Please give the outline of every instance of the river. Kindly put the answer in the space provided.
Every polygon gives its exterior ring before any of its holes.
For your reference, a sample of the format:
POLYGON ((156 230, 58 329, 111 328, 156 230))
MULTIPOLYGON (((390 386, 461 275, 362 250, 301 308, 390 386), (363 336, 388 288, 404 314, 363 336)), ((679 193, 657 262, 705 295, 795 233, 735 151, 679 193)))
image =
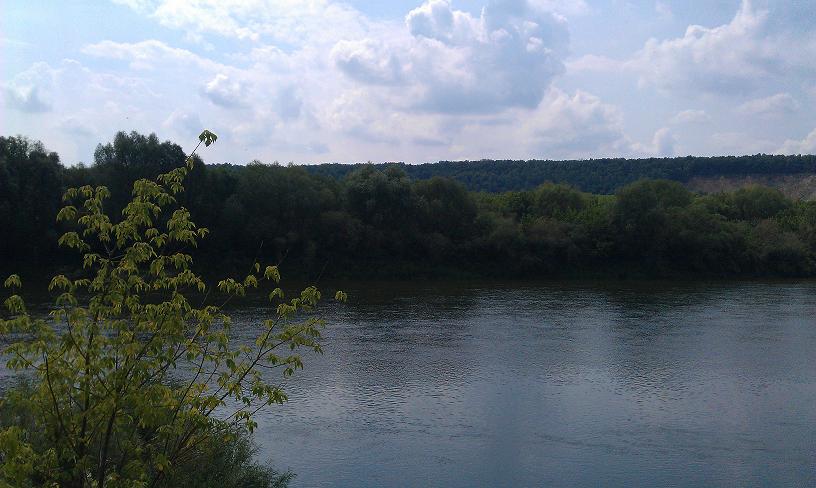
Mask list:
MULTIPOLYGON (((255 436, 261 459, 297 475, 291 487, 583 487, 816 486, 816 282, 669 283, 665 282, 571 283, 370 283, 345 285, 349 304, 328 309, 323 355, 306 354, 306 367, 286 384, 290 402, 261 411, 255 436)), ((232 311, 236 339, 254 338, 262 311, 250 301, 232 311)))
MULTIPOLYGON (((261 458, 297 474, 293 487, 657 486, 816 486, 816 283, 654 283, 482 284, 421 283, 348 285, 349 304, 330 313, 323 356, 306 356, 306 368, 288 383, 289 403, 262 412, 256 434, 261 458)), ((247 306, 235 313, 236 329, 250 336, 257 310, 247 306)))

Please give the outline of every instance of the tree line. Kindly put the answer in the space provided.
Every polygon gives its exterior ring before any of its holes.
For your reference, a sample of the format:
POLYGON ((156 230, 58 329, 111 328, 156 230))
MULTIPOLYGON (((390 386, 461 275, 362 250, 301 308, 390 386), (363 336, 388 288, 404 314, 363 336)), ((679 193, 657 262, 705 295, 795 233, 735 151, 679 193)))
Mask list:
MULTIPOLYGON (((649 158, 637 159, 616 158, 560 161, 534 160, 521 161, 513 160, 444 161, 414 165, 399 163, 386 163, 374 165, 377 169, 384 170, 390 167, 398 167, 414 180, 428 179, 436 176, 454 179, 472 191, 501 192, 532 189, 545 182, 564 183, 586 192, 600 194, 613 194, 620 188, 641 179, 666 179, 685 183, 695 177, 766 175, 778 175, 816 173, 816 155, 775 155, 759 154, 749 156, 649 158)), ((307 170, 313 173, 342 178, 364 166, 332 163, 308 166, 307 170)))
MULTIPOLYGON (((679 182, 685 174, 719 174, 729 168, 758 173, 815 171, 813 156, 778 157, 760 156, 745 158, 678 158, 671 160, 607 160, 553 163, 553 167, 595 183, 536 181, 543 173, 523 168, 542 168, 532 162, 466 162, 431 165, 282 166, 277 164, 207 165, 197 158, 189 174, 182 202, 200 225, 213 231, 192 253, 214 272, 243 270, 255 260, 279 263, 283 272, 312 280, 322 277, 365 278, 462 277, 542 278, 572 276, 639 277, 672 276, 813 276, 816 272, 816 203, 790 200, 771 188, 751 187, 728 193, 705 195, 692 193, 679 182), (498 192, 472 191, 483 184, 463 183, 461 175, 469 171, 484 183, 495 173, 498 187, 523 177, 522 189, 498 192)), ((119 132, 110 143, 97 146, 93 164, 67 167, 41 144, 22 137, 0 137, 0 224, 6 231, 0 242, 0 269, 55 268, 70 262, 54 244, 61 231, 55 221, 63 188, 87 184, 107 186, 111 190, 110 211, 117 216, 129 198, 133 180, 154 176, 184 164, 186 155, 179 146, 151 135, 119 132)))

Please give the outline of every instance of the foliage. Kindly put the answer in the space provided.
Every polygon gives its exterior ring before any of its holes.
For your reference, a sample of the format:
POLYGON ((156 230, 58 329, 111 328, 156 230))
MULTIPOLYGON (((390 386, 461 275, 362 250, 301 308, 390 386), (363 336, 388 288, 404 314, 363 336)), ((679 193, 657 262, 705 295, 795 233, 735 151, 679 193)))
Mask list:
POLYGON ((225 428, 227 435, 213 436, 196 448, 196 452, 190 456, 188 463, 178 467, 162 482, 162 486, 169 488, 199 488, 205 486, 214 486, 228 488, 285 488, 294 477, 291 472, 280 473, 268 467, 257 464, 254 460, 256 450, 247 431, 233 428, 225 428))
MULTIPOLYGON (((189 253, 209 231, 192 222, 190 211, 179 202, 185 180, 196 162, 192 154, 183 165, 151 179, 138 179, 133 184, 132 197, 115 221, 105 207, 111 194, 105 186, 69 188, 57 218, 69 227, 58 243, 81 254, 85 275, 73 279, 61 274, 52 279, 48 289, 57 294, 53 310, 46 319, 30 313, 18 292, 22 280, 13 274, 4 283, 13 293, 5 302, 8 317, 0 320, 0 335, 12 341, 6 350, 9 368, 34 374, 33 390, 25 397, 11 392, 3 402, 23 404, 31 422, 14 423, 0 432, 0 479, 13 486, 129 487, 160 486, 180 476, 178 469, 195 461, 202 453, 215 456, 217 443, 235 436, 236 429, 254 429, 253 414, 261 407, 286 401, 286 394, 265 370, 279 370, 285 378, 303 366, 300 350, 321 351, 319 340, 324 322, 316 311, 322 295, 313 285, 292 298, 284 299, 278 267, 255 264, 245 278, 221 280, 214 291, 191 268, 193 258, 189 253), (231 339, 231 320, 222 307, 231 299, 245 294, 268 283, 271 316, 259 319, 254 345, 236 345, 231 339), (221 306, 195 303, 219 294, 223 299, 221 306)), ((200 142, 208 145, 215 141, 215 135, 205 130, 200 142)), ((339 291, 335 299, 345 299, 339 291)))
MULTIPOLYGON (((432 165, 321 165, 314 167, 253 163, 246 166, 195 164, 188 175, 190 190, 179 196, 179 201, 196 215, 198 224, 213 229, 213 234, 190 254, 232 272, 243 267, 247 256, 280 263, 287 275, 313 280, 319 277, 381 278, 413 278, 423 276, 530 278, 558 275, 654 276, 684 274, 726 276, 811 275, 816 273, 816 203, 790 200, 773 188, 751 187, 728 193, 701 195, 689 192, 680 182, 694 176, 816 171, 814 156, 755 156, 745 157, 616 160, 440 163, 432 165), (473 192, 469 189, 509 190, 496 193, 473 192)), ((108 164, 106 158, 87 168, 62 168, 55 178, 69 184, 117 182, 114 171, 130 182, 136 173, 154 176, 161 168, 135 163, 138 169, 108 164)), ((125 159, 144 161, 127 150, 170 155, 180 164, 180 147, 153 137, 119 133, 111 146, 125 159)), ((49 252, 33 256, 24 245, 16 245, 24 261, 48 264, 47 269, 66 263, 60 254, 49 252)), ((12 240, 26 239, 44 242, 47 228, 12 234, 12 240)), ((28 211, 9 200, 7 207, 18 213, 28 211)), ((38 199, 40 194, 20 197, 38 199)))
MULTIPOLYGON (((162 488, 197 488, 203 486, 218 486, 228 488, 285 488, 294 477, 293 473, 280 473, 255 461, 256 450, 249 432, 243 429, 216 421, 211 428, 213 432, 195 447, 195 451, 178 465, 155 485, 162 488)), ((34 459, 33 453, 47 451, 50 441, 45 430, 39 429, 33 406, 34 390, 29 382, 22 380, 8 391, 0 406, 0 428, 6 436, 11 426, 25 433, 26 441, 30 447, 28 459, 19 457, 20 463, 4 471, 0 477, 0 486, 5 486, 3 479, 13 478, 13 468, 25 473, 32 473, 35 469, 28 461, 34 459)), ((46 482, 41 476, 31 480, 31 475, 25 475, 19 481, 21 487, 28 484, 40 485, 46 482)), ((144 434, 140 430, 137 435, 144 434)))
MULTIPOLYGON (((563 183, 586 192, 601 194, 611 194, 623 187, 641 179, 664 179, 685 182, 695 177, 794 174, 816 173, 816 155, 802 155, 790 156, 758 154, 749 156, 693 157, 627 159, 619 158, 556 161, 544 160, 505 160, 445 161, 415 165, 400 163, 387 163, 375 165, 376 170, 384 171, 388 168, 400 169, 415 181, 439 177, 454 179, 472 191, 500 192, 530 190, 546 182, 563 183)), ((333 163, 311 166, 307 169, 315 174, 341 179, 365 165, 350 165, 333 163)))
POLYGON ((59 208, 58 197, 61 191, 64 168, 60 165, 58 154, 51 152, 47 152, 41 143, 31 141, 22 137, 0 138, 0 225, 5 235, 15 238, 0 238, 0 256, 9 257, 15 256, 17 260, 28 261, 33 260, 41 256, 54 253, 57 235, 53 223, 53 217, 59 208), (43 195, 54 195, 54 198, 43 198, 43 195))

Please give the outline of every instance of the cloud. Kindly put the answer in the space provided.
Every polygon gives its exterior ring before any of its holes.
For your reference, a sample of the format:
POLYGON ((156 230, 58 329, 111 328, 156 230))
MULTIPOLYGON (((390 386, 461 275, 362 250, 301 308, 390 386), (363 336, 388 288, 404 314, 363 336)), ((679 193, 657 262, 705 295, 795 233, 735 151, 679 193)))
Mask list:
MULTIPOLYGON (((591 155, 593 150, 628 150, 618 110, 584 91, 568 94, 552 88, 552 81, 563 72, 569 39, 565 15, 582 15, 591 11, 584 0, 489 0, 479 15, 458 10, 447 0, 428 0, 406 14, 403 23, 370 20, 355 9, 321 0, 298 2, 247 0, 218 2, 161 0, 136 7, 163 24, 204 38, 211 34, 250 42, 251 52, 235 54, 232 67, 154 39, 135 43, 100 42, 84 48, 87 54, 126 61, 134 72, 186 66, 184 84, 199 83, 197 92, 221 108, 248 107, 226 130, 231 140, 242 146, 304 151, 331 148, 336 158, 368 151, 370 159, 381 153, 388 159, 398 159, 398 151, 408 150, 403 159, 412 160, 422 154, 444 156, 458 148, 478 147, 495 156, 520 150, 542 151, 554 156, 591 155), (285 132, 288 140, 324 139, 326 147, 275 143, 285 132)), ((172 114, 164 123, 167 128, 182 126, 189 110, 172 114)), ((188 107, 189 97, 178 101, 188 107)))
POLYGON ((626 68, 625 62, 604 56, 590 54, 588 54, 566 62, 566 68, 568 73, 592 72, 613 72, 620 71, 626 68))
POLYGON ((659 0, 655 2, 655 11, 659 18, 669 20, 673 18, 674 16, 673 12, 670 6, 666 3, 659 0))
POLYGON ((536 108, 555 77, 564 72, 563 59, 568 41, 566 23, 562 17, 534 8, 528 1, 491 1, 482 11, 480 19, 452 9, 449 3, 443 0, 433 0, 408 14, 405 21, 413 37, 412 50, 415 55, 410 62, 419 86, 419 96, 414 106, 423 110, 446 113, 491 112, 510 107, 536 108))
POLYGON ((7 102, 10 107, 23 112, 32 113, 47 112, 53 108, 50 103, 43 100, 40 92, 39 87, 31 85, 23 86, 9 84, 4 89, 7 102))
POLYGON ((191 112, 180 110, 175 110, 162 122, 162 127, 169 130, 174 133, 183 137, 194 137, 198 135, 204 127, 198 114, 191 112))
POLYGON ((645 148, 647 153, 660 157, 671 157, 675 155, 675 147, 677 142, 676 138, 669 128, 664 127, 657 130, 653 137, 651 145, 645 148))
POLYGON ((332 51, 336 66, 350 79, 368 85, 406 85, 392 91, 392 101, 401 107, 432 113, 454 114, 495 112, 514 107, 534 108, 539 104, 554 78, 564 71, 563 59, 568 41, 566 23, 562 17, 540 8, 525 0, 505 1, 494 0, 487 4, 479 17, 454 9, 448 0, 430 0, 406 14, 405 25, 408 36, 395 36, 382 42, 371 38, 338 42, 332 51))
POLYGON ((213 103, 219 106, 227 108, 236 108, 246 106, 246 96, 247 88, 244 82, 232 79, 223 73, 219 73, 204 86, 202 90, 203 95, 213 103))
POLYGON ((157 95, 142 80, 129 76, 95 71, 75 60, 65 59, 53 64, 38 62, 18 74, 4 86, 4 105, 8 108, 3 121, 9 128, 47 141, 49 146, 60 152, 63 160, 70 164, 77 160, 91 160, 97 136, 111 136, 115 131, 136 129, 145 132, 154 131, 161 121, 153 118, 155 113, 164 115, 163 105, 157 104, 157 95), (48 110, 48 116, 44 119, 39 113, 48 110))
POLYGON ((304 101, 298 89, 293 85, 289 85, 281 88, 275 98, 275 108, 278 114, 282 119, 287 121, 299 118, 303 111, 304 101))
POLYGON ((446 0, 428 0, 422 5, 409 12, 405 19, 406 24, 411 35, 415 37, 423 37, 440 41, 447 44, 467 42, 478 27, 477 20, 468 13, 452 9, 450 2, 446 0))
POLYGON ((274 42, 286 45, 297 44, 304 39, 323 45, 329 40, 335 40, 336 33, 359 34, 367 21, 359 12, 345 4, 326 0, 306 0, 302 1, 280 0, 118 0, 118 3, 126 4, 138 12, 146 14, 164 26, 199 35, 215 35, 223 38, 257 42, 274 42))
POLYGON ((213 70, 223 69, 223 65, 198 55, 186 49, 172 47, 161 41, 153 39, 132 43, 121 43, 108 40, 88 45, 82 48, 83 53, 91 56, 129 61, 131 69, 138 70, 155 70, 161 68, 166 68, 170 63, 178 70, 180 63, 189 66, 213 70))
POLYGON ((323 142, 315 141, 303 143, 295 142, 288 140, 281 140, 274 139, 267 141, 270 146, 275 149, 320 156, 329 153, 331 149, 329 145, 323 142))
POLYGON ((814 129, 801 140, 788 140, 775 152, 779 154, 816 154, 816 129, 814 129))
MULTIPOLYGON (((256 40, 261 36, 257 26, 245 20, 254 7, 263 7, 255 2, 232 2, 228 1, 218 2, 199 1, 191 2, 184 0, 170 0, 159 2, 152 14, 156 18, 165 26, 177 28, 183 28, 194 31, 208 31, 222 36, 256 40)), ((259 8, 256 11, 258 15, 262 15, 263 10, 259 8)))
POLYGON ((699 124, 711 121, 710 116, 704 110, 694 109, 688 109, 680 112, 670 119, 672 124, 699 124))
POLYGON ((655 132, 652 143, 653 152, 658 156, 663 157, 670 157, 675 155, 675 146, 677 141, 676 138, 668 128, 661 128, 655 132))
POLYGON ((42 62, 33 63, 29 68, 19 73, 9 81, 2 85, 4 98, 9 107, 23 113, 33 114, 45 112, 60 112, 66 107, 75 105, 79 101, 97 100, 99 95, 109 95, 115 93, 126 93, 132 96, 143 93, 144 86, 133 79, 94 72, 74 59, 64 59, 56 65, 42 62))
POLYGON ((409 116, 392 110, 387 113, 383 113, 382 102, 374 99, 366 90, 357 89, 348 91, 337 97, 323 112, 323 118, 330 129, 344 134, 360 141, 376 144, 398 145, 401 137, 417 132, 421 128, 421 124, 413 124, 413 127, 406 127, 409 116))
POLYGON ((771 153, 778 144, 763 137, 741 132, 733 131, 715 132, 710 137, 710 146, 716 149, 711 154, 724 155, 740 155, 764 153, 771 153))
POLYGON ((737 108, 738 112, 748 115, 761 115, 768 116, 789 114, 795 112, 799 109, 799 103, 793 96, 787 93, 780 93, 764 98, 755 99, 744 103, 737 108))
MULTIPOLYGON (((99 39, 81 49, 92 60, 82 64, 70 60, 32 68, 2 84, 3 104, 18 128, 38 127, 36 110, 52 110, 60 124, 42 125, 64 139, 71 130, 81 133, 83 121, 93 121, 97 129, 165 130, 185 143, 205 126, 220 134, 224 143, 210 148, 207 159, 261 158, 304 162, 370 160, 427 161, 437 159, 497 157, 545 157, 558 158, 674 154, 682 133, 683 150, 755 152, 778 149, 789 136, 782 132, 802 122, 813 127, 804 107, 816 76, 816 37, 808 16, 789 28, 796 15, 788 7, 764 2, 756 9, 745 1, 730 21, 688 27, 681 35, 646 42, 626 37, 602 46, 591 35, 574 44, 580 55, 570 59, 567 17, 582 16, 573 32, 584 37, 598 23, 614 21, 601 15, 605 6, 580 0, 479 0, 480 10, 461 0, 418 0, 393 18, 369 17, 346 2, 328 0, 114 0, 164 28, 150 30, 158 38, 126 42, 99 39), (785 123, 762 129, 749 114, 791 114, 785 123), (734 115, 735 127, 718 127, 724 120, 710 116, 721 112, 734 115), (634 125, 643 136, 637 142, 627 135, 626 127, 634 125), (635 78, 640 80, 641 92, 632 92, 635 78), (706 124, 704 132, 693 125, 706 124)), ((686 10, 667 0, 649 0, 629 13, 651 26, 676 22, 686 10), (657 18, 669 15, 668 5, 676 9, 673 20, 657 18)), ((622 27, 609 24, 592 35, 601 36, 622 27)), ((784 142, 797 150, 807 142, 796 140, 784 142)))
POLYGON ((541 10, 557 13, 564 16, 571 17, 579 16, 589 14, 592 10, 586 2, 585 0, 528 0, 531 7, 541 10))
POLYGON ((553 87, 537 109, 525 122, 522 130, 527 134, 527 142, 537 157, 556 158, 578 158, 601 154, 612 155, 627 149, 627 142, 622 127, 622 117, 618 108, 602 102, 597 96, 581 91, 571 95, 553 87))
POLYGON ((30 68, 18 74, 11 80, 3 85, 4 98, 10 107, 25 113, 39 113, 51 111, 53 107, 50 96, 53 87, 56 70, 52 69, 47 63, 38 62, 33 64, 30 68))
POLYGON ((349 80, 365 85, 399 85, 385 95, 393 106, 422 112, 446 114, 491 113, 514 107, 536 108, 555 77, 564 71, 563 59, 568 41, 566 24, 563 18, 523 0, 489 2, 479 17, 454 9, 447 0, 430 0, 406 14, 404 35, 398 32, 376 38, 368 36, 357 40, 343 39, 334 44, 331 53, 332 62, 349 80))
POLYGON ((341 40, 332 49, 331 56, 336 67, 348 77, 361 82, 371 84, 382 84, 387 85, 400 83, 403 77, 402 66, 395 53, 387 51, 381 43, 370 38, 356 41, 341 40))
POLYGON ((636 142, 631 145, 631 155, 638 157, 671 157, 675 155, 675 147, 677 143, 677 139, 669 128, 664 127, 657 130, 649 143, 640 143, 636 142))
POLYGON ((650 39, 640 51, 627 63, 627 67, 639 74, 641 84, 653 86, 665 92, 676 91, 697 95, 707 93, 726 95, 748 93, 757 89, 769 80, 780 79, 799 74, 812 74, 816 69, 816 63, 813 57, 815 44, 806 42, 797 50, 790 50, 791 40, 769 28, 769 12, 755 10, 749 0, 743 0, 741 7, 730 23, 712 28, 694 25, 688 27, 683 37, 665 40, 650 39))
POLYGON ((152 0, 112 0, 113 3, 123 5, 137 11, 144 12, 148 11, 154 6, 155 2, 152 0))
POLYGON ((32 43, 12 38, 4 37, 0 36, 0 48, 7 48, 11 47, 16 48, 26 48, 34 46, 32 43))
POLYGON ((97 133, 96 129, 92 126, 82 121, 76 117, 71 116, 63 118, 59 123, 58 127, 60 130, 73 137, 88 138, 95 136, 97 133))
POLYGON ((449 145, 449 142, 441 139, 421 137, 414 137, 412 140, 413 143, 423 146, 440 147, 444 147, 449 145))

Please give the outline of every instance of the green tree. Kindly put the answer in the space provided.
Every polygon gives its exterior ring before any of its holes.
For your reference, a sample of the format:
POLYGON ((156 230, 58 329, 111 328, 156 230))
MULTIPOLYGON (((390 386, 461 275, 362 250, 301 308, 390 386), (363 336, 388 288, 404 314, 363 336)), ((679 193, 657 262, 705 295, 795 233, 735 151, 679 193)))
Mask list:
MULTIPOLYGON (((101 179, 111 192, 111 197, 108 203, 115 211, 121 210, 129 201, 128 194, 133 182, 143 178, 150 179, 185 164, 187 157, 180 146, 169 141, 161 142, 154 133, 146 136, 133 131, 129 134, 119 131, 112 142, 104 145, 99 144, 94 153, 94 164, 95 174, 101 179)), ((202 164, 194 154, 191 169, 202 164)))
POLYGON ((412 254, 414 250, 413 240, 416 235, 417 213, 417 199, 412 186, 404 171, 397 167, 393 166, 381 171, 369 164, 348 175, 344 181, 345 189, 345 200, 349 214, 363 224, 363 235, 360 241, 365 246, 358 249, 358 253, 372 256, 376 259, 387 259, 392 261, 412 254))
POLYGON ((750 187, 739 189, 733 193, 732 198, 735 210, 735 217, 742 220, 746 220, 756 222, 762 219, 771 218, 790 207, 790 203, 779 190, 755 185, 750 187))
POLYGON ((583 209, 587 204, 585 196, 580 192, 567 185, 559 184, 545 183, 534 190, 533 195, 533 204, 536 214, 547 217, 562 216, 570 212, 577 212, 583 209))
POLYGON ((619 242, 623 254, 643 260, 652 265, 663 259, 670 240, 674 239, 670 226, 673 210, 687 207, 692 201, 692 194, 679 183, 666 180, 641 180, 623 188, 618 192, 615 210, 615 221, 620 233, 619 242))
MULTIPOLYGON (((220 441, 234 436, 236 428, 254 429, 253 414, 261 407, 286 401, 285 391, 261 374, 268 368, 279 368, 285 378, 303 366, 300 349, 321 352, 320 339, 324 321, 316 312, 322 294, 312 286, 285 301, 277 267, 254 264, 250 273, 241 280, 231 278, 220 281, 213 292, 191 268, 192 258, 185 250, 194 247, 208 232, 192 223, 189 211, 177 202, 195 158, 191 154, 186 164, 152 179, 140 179, 133 184, 132 198, 115 222, 106 211, 108 188, 86 186, 67 190, 57 219, 76 227, 59 238, 59 243, 82 254, 86 276, 75 279, 55 275, 48 288, 58 293, 53 310, 46 319, 29 313, 21 296, 15 293, 6 300, 7 317, 0 320, 0 335, 12 343, 6 348, 9 368, 33 372, 33 388, 28 395, 6 394, 2 405, 17 402, 31 415, 31 425, 16 422, 0 431, 0 486, 125 487, 170 486, 183 475, 178 471, 220 441), (226 302, 269 282, 270 316, 258 320, 258 335, 252 345, 236 344, 231 340, 229 316, 221 309, 226 302), (220 293, 225 298, 221 305, 195 305, 202 298, 220 293)), ((15 292, 22 286, 19 278, 13 274, 4 284, 15 292)), ((204 130, 199 141, 208 147, 217 137, 204 130)), ((339 291, 335 298, 343 301, 346 295, 339 291)))
POLYGON ((56 248, 54 244, 57 234, 53 221, 53 216, 59 208, 59 195, 62 189, 61 180, 63 169, 56 153, 46 151, 41 143, 31 141, 23 137, 0 137, 0 226, 3 230, 4 238, 0 238, 0 256, 18 263, 50 262, 56 248))
MULTIPOLYGON (((286 167, 253 162, 246 166, 237 179, 236 191, 227 201, 221 228, 229 230, 228 235, 233 242, 246 243, 251 246, 263 241, 265 255, 279 260, 290 253, 302 259, 310 248, 314 254, 315 243, 323 236, 315 235, 320 226, 319 216, 324 211, 337 208, 337 196, 315 176, 298 167, 286 167)), ((249 254, 257 249, 246 249, 249 254)))
POLYGON ((435 177, 428 180, 420 181, 413 184, 418 206, 417 219, 418 228, 416 238, 429 257, 436 260, 445 259, 450 264, 462 256, 456 250, 474 235, 477 208, 473 199, 462 184, 450 179, 435 177))

